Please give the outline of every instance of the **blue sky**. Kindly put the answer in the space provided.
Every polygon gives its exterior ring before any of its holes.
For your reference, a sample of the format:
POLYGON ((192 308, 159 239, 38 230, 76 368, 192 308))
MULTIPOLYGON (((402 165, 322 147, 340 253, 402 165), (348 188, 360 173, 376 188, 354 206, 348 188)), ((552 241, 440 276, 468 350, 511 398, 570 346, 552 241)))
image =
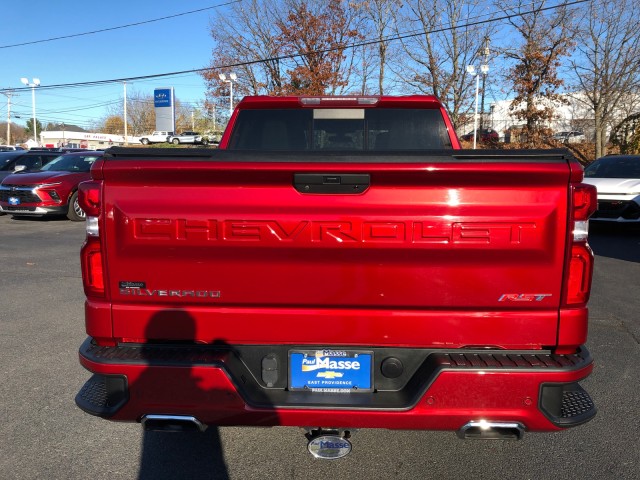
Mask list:
MULTIPOLYGON (((33 0, 27 3, 10 3, 5 7, 0 35, 0 88, 24 88, 20 81, 20 77, 39 78, 42 86, 116 79, 195 69, 207 66, 210 59, 213 42, 209 34, 209 21, 212 16, 223 14, 227 0, 191 0, 184 2, 162 2, 145 0, 100 2, 93 0, 67 0, 56 2, 49 0, 33 0), (70 38, 27 45, 8 47, 12 45, 122 26, 216 6, 221 7, 137 26, 70 38)), ((85 127, 92 121, 105 117, 109 105, 123 102, 123 84, 117 83, 108 85, 55 89, 36 88, 36 117, 44 124, 61 121, 85 127)), ((127 82, 127 90, 152 94, 155 87, 174 86, 176 97, 183 103, 194 104, 204 99, 205 84, 197 73, 173 77, 127 82)), ((31 115, 31 90, 15 91, 12 98, 12 121, 22 125, 31 115)), ((6 97, 0 94, 0 121, 6 121, 7 112, 6 97)))

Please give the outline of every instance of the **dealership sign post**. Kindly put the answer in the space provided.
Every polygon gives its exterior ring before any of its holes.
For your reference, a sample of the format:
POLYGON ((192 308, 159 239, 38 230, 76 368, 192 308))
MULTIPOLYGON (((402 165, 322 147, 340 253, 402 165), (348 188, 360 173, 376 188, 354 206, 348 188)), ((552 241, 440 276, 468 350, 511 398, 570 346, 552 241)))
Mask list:
POLYGON ((154 103, 156 118, 156 130, 161 131, 166 131, 175 132, 175 110, 174 91, 173 87, 166 87, 162 88, 156 88, 154 91, 154 103))

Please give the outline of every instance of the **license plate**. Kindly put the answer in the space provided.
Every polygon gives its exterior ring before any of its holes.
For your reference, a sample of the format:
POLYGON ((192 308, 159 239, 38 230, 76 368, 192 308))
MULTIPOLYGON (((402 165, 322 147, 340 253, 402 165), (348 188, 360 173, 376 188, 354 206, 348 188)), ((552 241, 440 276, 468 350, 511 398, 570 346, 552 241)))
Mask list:
POLYGON ((289 352, 289 389, 294 390, 303 390, 315 392, 349 393, 354 392, 369 392, 373 390, 372 373, 372 366, 373 352, 363 351, 331 349, 320 349, 316 350, 293 350, 289 352))

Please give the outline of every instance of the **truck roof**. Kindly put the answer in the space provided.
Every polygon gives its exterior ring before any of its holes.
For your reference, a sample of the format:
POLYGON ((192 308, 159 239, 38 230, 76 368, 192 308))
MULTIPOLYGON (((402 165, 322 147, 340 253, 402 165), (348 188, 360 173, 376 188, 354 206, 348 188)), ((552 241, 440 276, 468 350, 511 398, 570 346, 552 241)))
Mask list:
POLYGON ((237 106, 238 109, 274 108, 299 108, 303 107, 318 108, 364 108, 368 107, 401 108, 418 107, 423 108, 442 109, 442 103, 434 95, 414 95, 402 96, 349 95, 345 96, 283 96, 279 97, 271 96, 245 96, 237 106))

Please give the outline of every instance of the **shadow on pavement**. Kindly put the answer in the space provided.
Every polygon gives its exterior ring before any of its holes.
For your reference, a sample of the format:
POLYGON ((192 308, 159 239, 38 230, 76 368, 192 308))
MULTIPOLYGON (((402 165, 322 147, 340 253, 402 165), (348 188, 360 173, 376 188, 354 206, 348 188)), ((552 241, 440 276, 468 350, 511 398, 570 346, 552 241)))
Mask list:
POLYGON ((194 480, 205 479, 228 480, 228 475, 217 427, 209 427, 204 433, 196 432, 180 433, 158 432, 148 431, 144 432, 139 476, 139 480, 180 479, 194 480))
MULTIPOLYGON (((193 415, 198 417, 198 406, 214 405, 222 411, 229 408, 228 393, 217 388, 214 377, 209 374, 212 364, 211 356, 222 351, 230 351, 231 347, 220 341, 213 342, 209 348, 199 349, 193 346, 198 337, 196 321, 189 313, 179 308, 169 308, 155 313, 146 325, 144 338, 149 342, 141 349, 148 368, 131 383, 130 392, 150 410, 147 414, 193 415), (156 347, 164 344, 174 345, 174 351, 156 347)), ((187 479, 191 480, 206 479, 229 479, 218 429, 211 424, 204 432, 176 432, 143 430, 142 449, 140 461, 139 479, 187 479)))

